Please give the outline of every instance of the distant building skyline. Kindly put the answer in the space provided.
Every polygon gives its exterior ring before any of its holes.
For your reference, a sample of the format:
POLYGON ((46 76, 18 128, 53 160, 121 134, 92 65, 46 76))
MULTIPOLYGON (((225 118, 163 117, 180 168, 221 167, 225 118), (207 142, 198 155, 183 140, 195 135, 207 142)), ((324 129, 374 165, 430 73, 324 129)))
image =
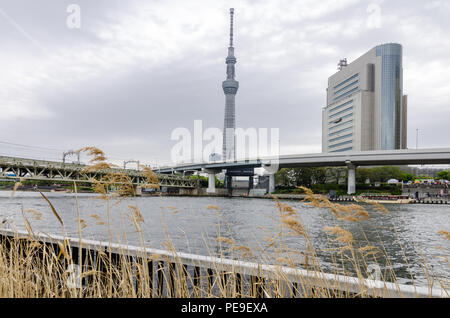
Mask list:
POLYGON ((322 152, 332 152, 355 151, 407 149, 407 97, 403 95, 403 81, 402 46, 397 43, 389 43, 376 46, 349 64, 343 59, 339 64, 339 71, 328 78, 327 106, 322 109, 322 152))

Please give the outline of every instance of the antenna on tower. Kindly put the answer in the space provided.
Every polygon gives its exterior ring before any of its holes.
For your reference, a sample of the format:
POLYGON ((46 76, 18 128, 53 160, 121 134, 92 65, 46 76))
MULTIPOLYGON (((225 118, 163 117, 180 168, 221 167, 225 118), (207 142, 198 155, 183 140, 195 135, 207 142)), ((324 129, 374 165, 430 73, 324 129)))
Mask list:
POLYGON ((345 58, 343 59, 341 59, 337 65, 338 65, 338 70, 342 70, 343 68, 347 66, 347 59, 345 58))
POLYGON ((230 8, 230 47, 234 46, 233 45, 233 22, 234 8, 230 8))

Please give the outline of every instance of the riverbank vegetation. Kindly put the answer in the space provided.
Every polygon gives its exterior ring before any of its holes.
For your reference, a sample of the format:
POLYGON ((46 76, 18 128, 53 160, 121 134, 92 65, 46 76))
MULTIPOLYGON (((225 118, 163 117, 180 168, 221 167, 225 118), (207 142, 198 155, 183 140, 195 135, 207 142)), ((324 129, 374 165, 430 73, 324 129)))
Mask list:
MULTIPOLYGON (((199 184, 200 188, 207 188, 208 186, 208 177, 196 174, 189 177, 190 179, 199 180, 199 184)), ((224 188, 224 182, 220 180, 218 179, 220 178, 215 177, 215 187, 218 188, 224 188)))
MULTIPOLYGON (((373 193, 371 194, 383 193, 384 194, 389 193, 393 195, 402 195, 402 187, 395 184, 391 184, 383 183, 376 186, 368 184, 362 184, 358 183, 356 186, 357 190, 355 194, 358 195, 364 193, 373 193)), ((334 191, 336 196, 347 195, 347 184, 313 184, 310 188, 315 194, 319 194, 328 195, 332 191, 334 191)), ((300 187, 288 186, 276 185, 276 191, 272 194, 305 194, 305 191, 300 187)))
MULTIPOLYGON (((287 193, 300 194, 304 192, 299 187, 307 187, 317 194, 329 194, 332 189, 336 195, 345 195, 347 192, 347 169, 344 167, 318 167, 316 168, 284 168, 279 170, 275 175, 276 187, 276 193, 287 193)), ((435 177, 421 174, 417 175, 412 174, 411 169, 404 170, 395 166, 381 166, 383 167, 364 168, 359 166, 356 170, 357 194, 370 192, 371 193, 389 193, 393 195, 403 194, 401 184, 389 184, 388 181, 393 179, 401 182, 412 182, 423 179, 435 180, 450 180, 449 172, 445 171, 441 171, 437 172, 435 177)))

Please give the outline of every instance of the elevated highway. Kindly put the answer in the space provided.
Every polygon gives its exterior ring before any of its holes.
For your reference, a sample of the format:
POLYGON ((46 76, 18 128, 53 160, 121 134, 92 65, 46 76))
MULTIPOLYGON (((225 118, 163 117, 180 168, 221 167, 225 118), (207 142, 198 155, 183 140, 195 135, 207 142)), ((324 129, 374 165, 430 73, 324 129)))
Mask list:
MULTIPOLYGON (((348 168, 348 194, 355 193, 356 166, 404 165, 450 164, 450 148, 432 148, 430 149, 417 149, 395 150, 372 151, 310 154, 286 155, 278 157, 268 157, 243 160, 206 163, 196 163, 182 164, 171 167, 163 167, 155 170, 161 174, 167 173, 193 171, 204 171, 209 173, 210 177, 219 171, 226 170, 250 168, 265 168, 276 165, 280 168, 293 168, 304 167, 345 166, 348 168)), ((274 179, 272 173, 271 178, 271 185, 269 191, 273 190, 274 186, 274 179)))

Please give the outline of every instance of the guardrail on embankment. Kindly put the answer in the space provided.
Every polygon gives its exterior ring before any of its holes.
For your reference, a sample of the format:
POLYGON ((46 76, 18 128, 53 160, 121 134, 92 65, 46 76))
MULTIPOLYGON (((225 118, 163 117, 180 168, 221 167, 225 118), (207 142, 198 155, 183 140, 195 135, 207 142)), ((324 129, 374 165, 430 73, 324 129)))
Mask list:
MULTIPOLYGON (((64 260, 66 267, 77 266, 84 272, 91 271, 105 271, 105 266, 101 260, 100 253, 106 256, 119 268, 127 263, 131 265, 147 266, 151 297, 180 297, 174 285, 177 276, 189 277, 189 279, 178 280, 177 285, 181 282, 186 285, 183 290, 189 290, 188 297, 203 297, 215 295, 224 295, 224 290, 229 291, 228 295, 242 295, 254 297, 272 297, 275 284, 284 284, 284 294, 280 297, 310 297, 317 294, 323 297, 353 297, 357 296, 384 297, 449 297, 448 292, 442 289, 414 286, 325 273, 302 269, 240 261, 235 260, 148 248, 136 247, 112 243, 74 238, 66 238, 61 236, 44 234, 35 234, 31 238, 27 232, 14 231, 7 229, 0 229, 0 242, 7 242, 6 246, 10 246, 14 242, 19 241, 23 244, 29 244, 37 241, 47 247, 53 249, 56 254, 60 253, 62 247, 68 247, 70 260, 64 260)), ((142 282, 134 270, 133 283, 137 289, 142 282)), ((83 279, 83 284, 89 284, 88 279, 83 279)), ((38 258, 40 253, 35 253, 38 258)))

